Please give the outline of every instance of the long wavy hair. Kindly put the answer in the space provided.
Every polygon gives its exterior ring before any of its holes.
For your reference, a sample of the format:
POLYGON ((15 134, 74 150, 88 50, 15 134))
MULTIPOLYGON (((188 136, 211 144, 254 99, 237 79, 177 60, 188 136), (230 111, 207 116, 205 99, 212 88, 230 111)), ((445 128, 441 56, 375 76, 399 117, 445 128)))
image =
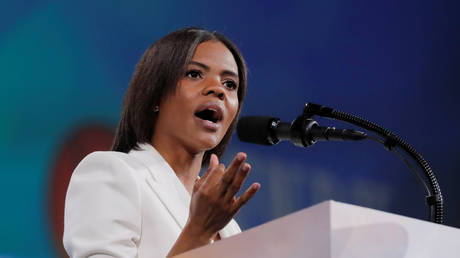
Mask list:
POLYGON ((196 48, 200 43, 208 41, 217 41, 223 43, 231 52, 238 67, 239 85, 237 94, 239 102, 237 114, 220 143, 214 148, 205 152, 202 165, 207 165, 211 154, 215 154, 220 158, 223 154, 231 138, 245 96, 247 83, 247 71, 244 59, 235 44, 222 34, 217 32, 195 27, 189 27, 172 32, 151 45, 144 53, 137 65, 124 99, 120 120, 115 135, 112 150, 128 153, 131 149, 139 149, 138 143, 151 143, 157 118, 157 113, 153 111, 155 106, 159 106, 162 100, 170 94, 173 94, 180 79, 184 76, 187 64, 191 61, 196 48))

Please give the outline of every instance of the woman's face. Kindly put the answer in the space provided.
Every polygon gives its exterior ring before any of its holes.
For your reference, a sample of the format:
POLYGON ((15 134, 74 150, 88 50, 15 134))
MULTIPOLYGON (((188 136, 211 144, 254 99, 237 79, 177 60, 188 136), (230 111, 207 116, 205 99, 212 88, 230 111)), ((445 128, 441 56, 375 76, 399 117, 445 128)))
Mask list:
POLYGON ((218 145, 226 133, 229 126, 235 118, 239 106, 237 93, 239 85, 238 68, 232 54, 223 43, 216 41, 207 41, 198 45, 191 61, 186 67, 186 72, 179 81, 175 92, 161 102, 155 129, 154 139, 161 137, 161 141, 172 146, 184 146, 187 150, 197 153, 211 149, 218 145))

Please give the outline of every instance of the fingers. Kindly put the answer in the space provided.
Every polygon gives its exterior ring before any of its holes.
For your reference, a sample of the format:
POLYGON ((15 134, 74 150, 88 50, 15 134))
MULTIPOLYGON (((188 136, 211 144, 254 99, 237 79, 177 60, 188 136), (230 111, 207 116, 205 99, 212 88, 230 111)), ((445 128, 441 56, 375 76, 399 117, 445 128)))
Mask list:
POLYGON ((218 156, 211 154, 209 167, 200 179, 195 183, 190 206, 190 220, 202 226, 208 231, 216 232, 221 228, 227 224, 230 220, 239 210, 246 203, 253 197, 260 187, 260 183, 254 183, 238 198, 234 197, 241 188, 249 173, 251 166, 245 162, 247 157, 245 153, 238 153, 226 170, 224 164, 219 164, 218 156))
POLYGON ((235 208, 237 211, 252 198, 255 194, 260 188, 260 184, 258 183, 253 183, 246 191, 243 195, 236 200, 235 204, 235 208))
POLYGON ((229 184, 225 193, 224 199, 227 200, 232 200, 236 193, 240 190, 242 186, 244 181, 248 175, 251 168, 249 164, 245 163, 243 164, 242 164, 238 170, 238 172, 231 183, 232 184, 229 184))
POLYGON ((240 152, 240 153, 237 154, 234 159, 230 165, 222 178, 223 186, 224 191, 226 187, 231 184, 234 179, 235 176, 243 163, 246 159, 247 157, 245 153, 240 152))
POLYGON ((194 191, 198 190, 203 184, 203 190, 206 191, 205 189, 210 190, 216 194, 216 197, 221 195, 222 200, 232 205, 236 204, 238 209, 256 193, 260 186, 258 183, 253 185, 236 201, 235 196, 242 186, 249 173, 251 166, 245 162, 247 155, 241 152, 236 155, 234 159, 226 170, 224 165, 219 163, 218 157, 214 154, 211 155, 209 167, 198 182, 195 184, 194 191))

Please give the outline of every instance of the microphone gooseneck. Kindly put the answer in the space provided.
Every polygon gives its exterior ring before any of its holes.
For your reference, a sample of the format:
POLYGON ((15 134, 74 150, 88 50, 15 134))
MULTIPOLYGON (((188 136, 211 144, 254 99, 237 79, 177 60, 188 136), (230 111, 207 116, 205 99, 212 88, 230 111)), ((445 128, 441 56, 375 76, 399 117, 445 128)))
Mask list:
POLYGON ((443 213, 444 205, 441 190, 433 171, 426 160, 410 145, 401 138, 390 131, 370 121, 351 114, 340 111, 324 106, 312 103, 307 103, 304 108, 303 113, 290 124, 281 122, 278 118, 271 117, 253 116, 244 117, 240 119, 237 125, 237 134, 241 141, 266 145, 273 145, 283 140, 289 140, 297 146, 304 147, 310 146, 317 141, 342 140, 360 140, 367 139, 374 140, 384 145, 385 148, 396 153, 416 176, 419 182, 425 189, 427 193, 426 202, 428 206, 429 216, 428 220, 441 224, 443 223, 443 213), (376 137, 368 136, 362 132, 354 130, 345 130, 319 126, 317 122, 312 119, 313 115, 343 121, 370 131, 382 137, 382 140, 376 137), (429 184, 429 188, 425 183, 412 166, 397 149, 398 148, 402 150, 417 163, 424 173, 429 184))

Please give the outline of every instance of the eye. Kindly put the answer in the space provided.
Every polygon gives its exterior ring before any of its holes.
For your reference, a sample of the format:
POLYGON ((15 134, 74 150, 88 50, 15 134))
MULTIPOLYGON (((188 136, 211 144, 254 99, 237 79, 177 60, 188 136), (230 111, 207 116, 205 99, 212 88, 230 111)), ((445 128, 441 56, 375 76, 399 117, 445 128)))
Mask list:
POLYGON ((233 90, 237 89, 238 86, 235 81, 231 80, 228 80, 224 82, 225 87, 226 87, 233 90))
POLYGON ((202 72, 198 70, 190 70, 186 71, 186 72, 185 76, 190 78, 195 79, 203 78, 202 72))

